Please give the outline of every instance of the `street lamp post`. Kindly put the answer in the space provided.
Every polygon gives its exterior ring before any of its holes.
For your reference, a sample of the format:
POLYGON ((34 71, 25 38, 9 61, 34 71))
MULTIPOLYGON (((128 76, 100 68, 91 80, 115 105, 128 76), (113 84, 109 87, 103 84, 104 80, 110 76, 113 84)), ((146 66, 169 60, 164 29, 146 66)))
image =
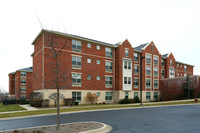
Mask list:
POLYGON ((140 106, 142 106, 142 60, 146 58, 143 56, 140 58, 140 106))

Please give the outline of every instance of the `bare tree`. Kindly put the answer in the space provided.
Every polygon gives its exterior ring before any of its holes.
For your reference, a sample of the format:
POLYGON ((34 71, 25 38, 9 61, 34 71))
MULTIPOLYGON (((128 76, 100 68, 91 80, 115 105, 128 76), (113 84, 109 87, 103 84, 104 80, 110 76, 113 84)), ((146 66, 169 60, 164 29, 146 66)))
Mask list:
MULTIPOLYGON (((53 100, 56 108, 57 104, 57 93, 51 93, 49 96, 49 98, 53 100)), ((59 96, 59 102, 60 100, 65 98, 63 94, 59 94, 60 98, 59 96)))
POLYGON ((56 99, 57 105, 56 103, 57 109, 57 132, 59 133, 60 131, 60 106, 59 102, 60 96, 60 89, 65 88, 68 86, 65 84, 67 79, 67 75, 66 77, 68 71, 66 67, 63 66, 63 62, 62 57, 65 57, 63 50, 68 46, 68 41, 66 35, 63 40, 62 42, 61 39, 56 33, 49 32, 45 32, 43 33, 45 40, 45 45, 46 49, 45 52, 46 52, 44 56, 49 58, 49 62, 46 67, 49 69, 50 73, 49 77, 51 77, 51 79, 44 81, 49 83, 47 84, 49 88, 54 88, 58 91, 53 95, 57 94, 56 99))

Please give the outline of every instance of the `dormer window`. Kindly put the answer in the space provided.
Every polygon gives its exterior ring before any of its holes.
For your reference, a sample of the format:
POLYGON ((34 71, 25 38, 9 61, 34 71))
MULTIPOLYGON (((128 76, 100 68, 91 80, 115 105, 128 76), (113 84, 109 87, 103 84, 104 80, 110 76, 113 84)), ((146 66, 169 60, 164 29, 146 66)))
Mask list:
POLYGON ((129 50, 127 49, 125 49, 125 56, 128 57, 129 55, 129 50))

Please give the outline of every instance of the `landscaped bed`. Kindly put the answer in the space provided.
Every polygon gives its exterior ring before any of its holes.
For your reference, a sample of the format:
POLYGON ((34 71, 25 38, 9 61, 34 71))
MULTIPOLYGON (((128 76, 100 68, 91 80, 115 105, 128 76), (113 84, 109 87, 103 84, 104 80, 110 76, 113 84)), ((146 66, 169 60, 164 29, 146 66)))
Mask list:
MULTIPOLYGON (((60 133, 77 133, 87 131, 103 128, 101 127, 105 126, 101 123, 97 122, 80 122, 76 123, 62 124, 61 123, 60 130, 61 128, 60 132, 61 131, 60 133)), ((18 129, 6 131, 0 132, 1 133, 56 133, 56 125, 52 125, 50 126, 36 127, 24 129, 18 129)))

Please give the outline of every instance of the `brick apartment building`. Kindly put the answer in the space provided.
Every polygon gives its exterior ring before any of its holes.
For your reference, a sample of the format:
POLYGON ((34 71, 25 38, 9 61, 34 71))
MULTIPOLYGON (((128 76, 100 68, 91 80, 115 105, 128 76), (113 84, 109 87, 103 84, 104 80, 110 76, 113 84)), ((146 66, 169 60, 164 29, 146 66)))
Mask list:
MULTIPOLYGON (((48 99, 50 94, 56 92, 55 86, 52 81, 54 73, 51 68, 53 60, 53 57, 49 54, 51 50, 49 46, 47 38, 51 36, 57 37, 55 42, 58 44, 57 50, 61 49, 61 44, 66 44, 66 47, 62 50, 62 54, 59 59, 59 62, 65 72, 65 82, 62 83, 63 88, 59 91, 67 98, 74 98, 81 103, 86 103, 85 97, 89 93, 96 93, 99 97, 98 102, 117 102, 119 99, 128 98, 140 97, 140 88, 142 88, 142 97, 143 101, 147 101, 154 100, 160 97, 160 80, 168 78, 182 77, 188 75, 193 75, 193 66, 188 64, 176 61, 172 53, 163 55, 162 56, 153 41, 133 48, 127 39, 121 43, 115 44, 111 44, 95 40, 74 35, 68 34, 47 30, 42 30, 37 36, 33 42, 34 48, 34 53, 32 54, 33 60, 32 85, 32 90, 43 93, 44 99, 48 99)), ((15 94, 11 86, 11 79, 10 81, 10 94, 15 94)), ((13 77, 10 73, 9 78, 13 77)))
POLYGON ((32 91, 32 67, 30 67, 26 68, 20 69, 15 72, 9 73, 9 95, 14 96, 16 96, 16 99, 29 99, 29 95, 32 91))

